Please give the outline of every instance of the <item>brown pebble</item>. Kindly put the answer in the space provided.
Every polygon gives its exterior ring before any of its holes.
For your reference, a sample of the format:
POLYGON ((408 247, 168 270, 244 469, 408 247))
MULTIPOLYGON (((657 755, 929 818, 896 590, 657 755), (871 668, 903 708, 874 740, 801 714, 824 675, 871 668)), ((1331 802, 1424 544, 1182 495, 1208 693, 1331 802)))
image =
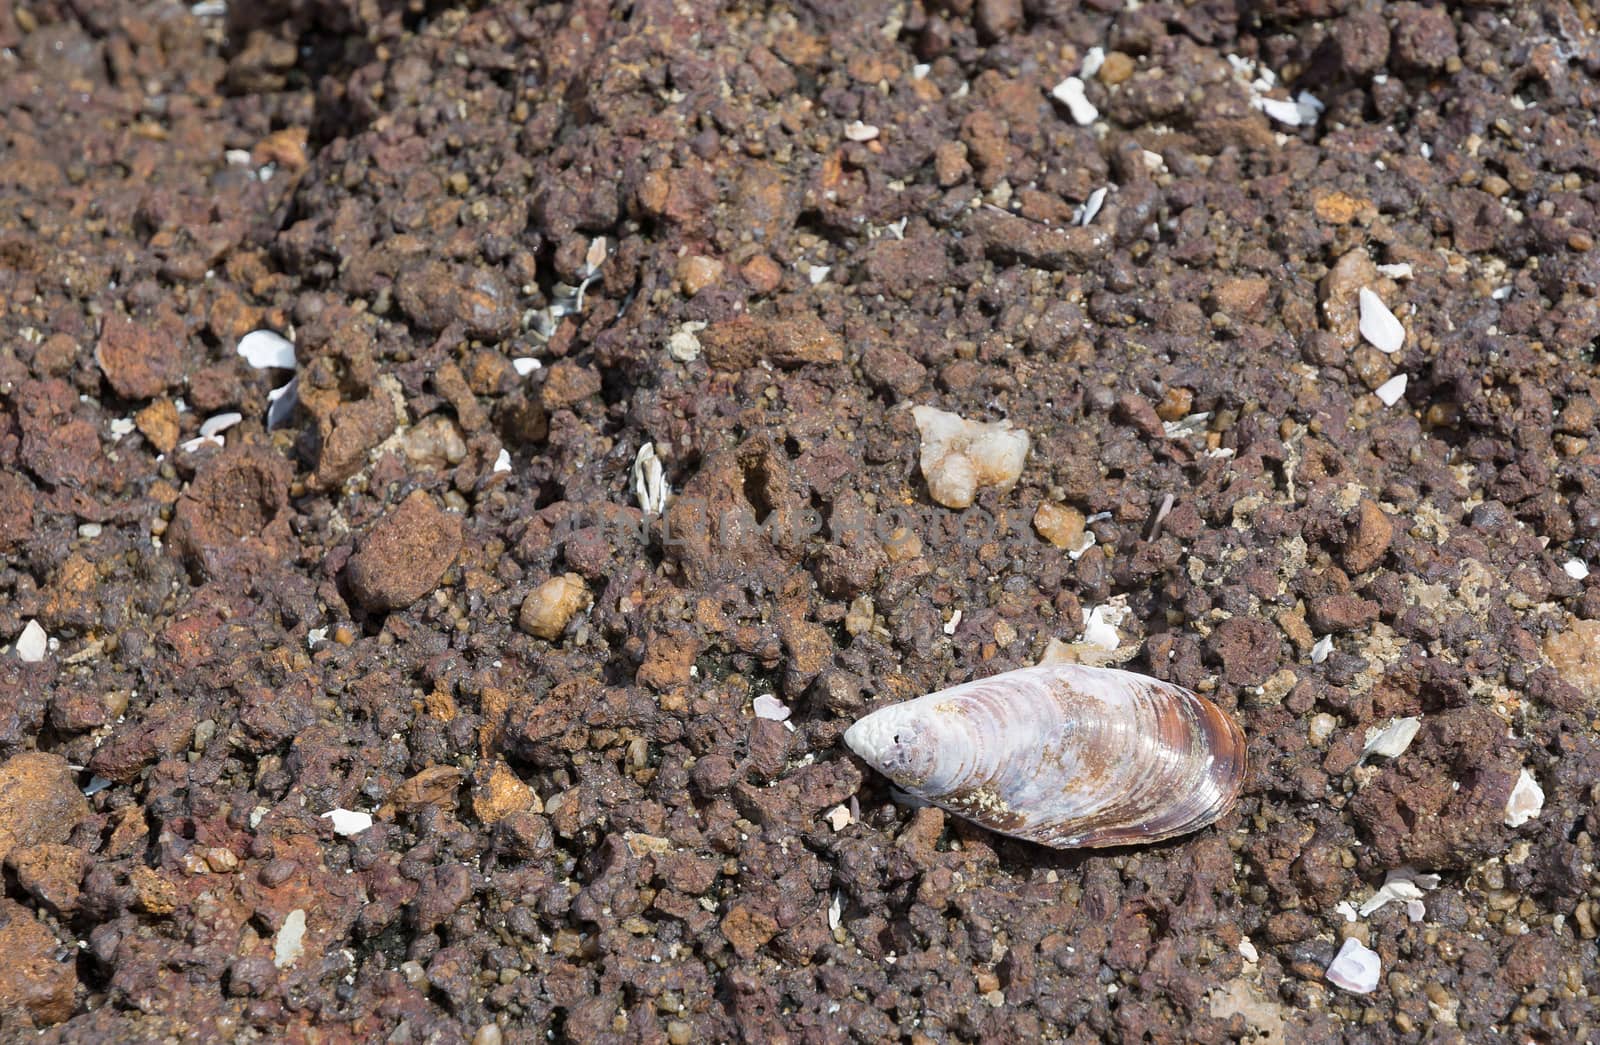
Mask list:
POLYGON ((1035 530, 1057 548, 1070 551, 1077 550, 1082 543, 1085 530, 1085 516, 1073 508, 1045 500, 1038 506, 1032 521, 1035 530))
POLYGON ((1355 514, 1349 537, 1343 551, 1344 566, 1353 575, 1375 567, 1383 558, 1393 537, 1393 525, 1383 511, 1371 500, 1363 499, 1355 514))
POLYGON ((155 449, 162 453, 171 453, 176 445, 180 432, 179 416, 175 404, 169 399, 163 398, 155 401, 139 411, 134 416, 135 425, 155 449))
MULTIPOLYGON (((78 983, 76 973, 76 954, 69 943, 65 945, 24 906, 8 899, 0 899, 0 953, 6 957, 0 965, 0 1011, 23 1009, 35 1024, 58 1024, 72 1016, 78 983)), ((22 1027, 7 1023, 20 1034, 22 1027)))
POLYGON ((419 490, 410 494, 399 506, 378 522, 361 540, 346 568, 346 579, 360 604, 373 613, 406 608, 435 589, 454 561, 462 544, 460 517, 440 510, 426 492, 419 490))
POLYGON ((685 294, 692 297, 721 280, 724 269, 723 263, 715 259, 699 255, 689 255, 679 260, 676 270, 676 276, 685 294))
POLYGON ((770 294, 782 284, 782 270, 772 258, 764 254, 758 254, 747 260, 740 270, 742 278, 757 294, 770 294))
POLYGON ((96 360, 117 395, 126 399, 147 399, 159 395, 182 378, 182 352, 185 336, 183 322, 165 308, 160 319, 133 319, 112 313, 105 317, 96 351, 96 360))
POLYGON ((1191 390, 1181 387, 1170 387, 1165 392, 1162 399, 1156 406, 1156 414, 1161 420, 1170 422, 1180 420, 1191 412, 1193 403, 1193 394, 1191 390))
POLYGON ((1109 86, 1120 84, 1129 79, 1135 71, 1135 62, 1130 56, 1119 51, 1111 51, 1106 54, 1097 75, 1101 82, 1109 86))

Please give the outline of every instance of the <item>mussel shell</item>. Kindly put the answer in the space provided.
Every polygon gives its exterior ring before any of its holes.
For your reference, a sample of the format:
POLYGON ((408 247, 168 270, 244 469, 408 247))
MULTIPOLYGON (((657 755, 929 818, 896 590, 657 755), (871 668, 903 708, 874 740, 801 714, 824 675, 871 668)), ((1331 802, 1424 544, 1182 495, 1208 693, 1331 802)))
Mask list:
POLYGON ((1237 800, 1246 769, 1246 742, 1240 727, 1226 711, 1186 689, 1135 673, 1076 665, 1053 664, 1011 671, 880 709, 852 725, 843 738, 854 752, 905 791, 998 832, 1057 848, 1100 847, 1154 842, 1193 831, 1215 822, 1237 800))

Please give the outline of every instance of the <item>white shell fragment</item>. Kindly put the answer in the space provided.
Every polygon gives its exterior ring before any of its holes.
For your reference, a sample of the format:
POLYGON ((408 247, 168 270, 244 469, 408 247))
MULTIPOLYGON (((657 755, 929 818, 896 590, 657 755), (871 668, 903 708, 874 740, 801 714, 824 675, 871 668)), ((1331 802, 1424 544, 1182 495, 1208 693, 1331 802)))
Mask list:
POLYGON ((856 120, 847 125, 844 132, 845 137, 851 141, 861 143, 871 141, 877 138, 880 132, 879 127, 856 120))
POLYGON ((43 661, 49 650, 49 639, 43 627, 35 620, 29 620, 15 642, 14 648, 18 659, 25 663, 37 663, 43 661))
POLYGON ((1579 559, 1574 558, 1566 562, 1563 566, 1563 570, 1569 578, 1579 581, 1585 580, 1589 576, 1590 571, 1586 563, 1579 559))
POLYGON ((237 351, 252 368, 259 369, 273 369, 294 370, 297 364, 293 344, 281 335, 271 330, 256 330, 248 333, 238 342, 237 351))
POLYGON ((512 472, 512 461, 508 450, 502 448, 497 455, 496 459, 492 467, 492 473, 497 474, 512 472))
POLYGON ((274 966, 281 969, 293 964, 304 954, 304 938, 306 931, 306 912, 302 909, 298 908, 289 912, 275 937, 274 948, 274 966))
POLYGON ((1420 729, 1421 716, 1395 718, 1382 728, 1375 727, 1368 729, 1367 735, 1361 758, 1376 757, 1396 758, 1407 750, 1420 729))
POLYGON ((1310 653, 1310 658, 1313 664, 1323 664, 1334 649, 1333 635, 1329 634, 1321 637, 1314 645, 1310 653))
POLYGON ((288 420, 298 402, 298 377, 296 376, 281 387, 269 391, 267 397, 269 405, 267 415, 267 426, 269 430, 277 428, 288 420))
POLYGON ((1108 187, 1101 187, 1092 191, 1083 205, 1074 214, 1074 224, 1080 226, 1086 226, 1090 224, 1101 210, 1108 193, 1108 187))
POLYGON ((336 808, 321 815, 321 818, 330 820, 334 833, 343 836, 352 836, 364 832, 373 826, 373 816, 368 813, 341 808, 336 808))
POLYGON ((661 515, 670 497, 670 491, 665 481, 663 468, 655 452, 653 442, 646 442, 639 448, 632 469, 632 478, 636 498, 642 511, 647 515, 661 515))
POLYGON ((1533 776, 1525 768, 1520 771, 1518 779, 1507 800, 1504 822, 1508 827, 1516 828, 1539 816, 1543 806, 1545 797, 1543 790, 1533 776))
POLYGON ((1156 842, 1208 826, 1234 804, 1244 780, 1246 752, 1243 732, 1228 714, 1200 696, 1165 682, 1121 670, 1057 663, 1011 671, 880 709, 855 723, 845 734, 846 745, 900 789, 997 832, 1059 848, 1099 847, 1156 842))
POLYGON ((1401 373, 1391 378, 1376 389, 1373 394, 1387 406, 1393 406, 1404 397, 1408 382, 1407 374, 1401 373))
POLYGON ((756 717, 762 719, 779 722, 783 722, 789 719, 792 710, 773 694, 762 694, 753 699, 753 710, 756 717))
POLYGON ((1382 885, 1359 909, 1359 916, 1366 918, 1391 902, 1402 902, 1408 905, 1413 902, 1421 902, 1425 892, 1437 888, 1441 880, 1439 875, 1419 873, 1413 868, 1404 867, 1389 870, 1382 885))
POLYGON ((1067 107, 1068 111, 1075 123, 1081 126, 1089 126, 1099 118, 1099 110, 1086 98, 1084 81, 1076 76, 1071 76, 1056 85, 1050 92, 1053 97, 1067 107))
POLYGON ((1413 267, 1410 263, 1393 263, 1389 264, 1380 264, 1376 266, 1378 273, 1391 279, 1398 280, 1410 279, 1414 276, 1413 267))
POLYGON ((1092 608, 1086 616, 1082 642, 1110 651, 1114 651, 1122 644, 1118 628, 1127 613, 1127 609, 1108 605, 1100 605, 1092 608))
POLYGON ((242 415, 237 412, 227 412, 214 415, 206 419, 201 425, 199 430, 201 437, 212 437, 242 422, 242 415))
POLYGON ((1009 421, 986 423, 966 420, 955 414, 929 406, 915 406, 912 411, 921 438, 920 466, 932 499, 947 508, 964 509, 972 504, 980 487, 997 487, 1001 493, 1010 491, 1020 477, 1030 445, 1028 432, 1012 428, 1009 421))
POLYGON ((1397 353, 1402 347, 1405 339, 1405 329, 1377 294, 1364 287, 1358 293, 1359 311, 1359 330, 1363 338, 1380 351, 1387 354, 1397 353))
POLYGON ((519 357, 511 360, 513 368, 519 377, 526 377, 542 367, 541 361, 533 357, 519 357))
POLYGON ((1103 65, 1106 53, 1102 47, 1097 46, 1089 48, 1085 55, 1080 72, 1080 78, 1086 80, 1095 76, 1103 65))
POLYGON ((1326 972, 1328 982, 1351 993, 1366 994, 1377 988, 1381 975, 1381 957, 1356 939, 1351 938, 1346 940, 1326 972))

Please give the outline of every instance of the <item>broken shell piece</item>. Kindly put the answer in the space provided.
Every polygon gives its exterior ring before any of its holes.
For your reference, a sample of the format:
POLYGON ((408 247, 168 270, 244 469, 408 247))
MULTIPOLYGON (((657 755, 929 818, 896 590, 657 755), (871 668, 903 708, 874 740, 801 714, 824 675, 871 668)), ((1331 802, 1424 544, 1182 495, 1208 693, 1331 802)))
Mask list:
POLYGON ((1052 96, 1066 106, 1074 122, 1081 126, 1092 125, 1099 117, 1098 109, 1086 98, 1084 81, 1075 75, 1067 78, 1055 86, 1050 92, 1052 96))
POLYGON ((248 333, 238 341, 237 352, 254 369, 275 369, 294 370, 297 364, 293 343, 272 330, 256 330, 248 333))
POLYGON ((912 411, 921 439, 920 466, 932 499, 945 507, 963 509, 971 505, 980 487, 996 487, 1001 493, 1008 492, 1020 477, 1029 448, 1029 435, 1004 420, 991 423, 975 422, 930 406, 915 406, 912 411))
POLYGON ((277 428, 288 420, 298 402, 297 386, 298 375, 284 385, 270 391, 267 396, 269 404, 267 415, 267 426, 269 430, 277 428))
POLYGON ((321 815, 321 818, 330 820, 334 833, 343 836, 352 836, 364 832, 373 826, 373 816, 369 813, 340 808, 336 808, 321 815))
POLYGON ((659 515, 663 513, 671 495, 665 480, 663 468, 655 452, 653 442, 646 442, 639 448, 632 469, 632 477, 636 498, 642 511, 647 515, 659 515))
POLYGON ((867 142, 876 139, 879 135, 879 127, 856 120, 846 126, 844 133, 847 139, 854 142, 867 142))
POLYGON ((792 710, 773 694, 760 694, 753 701, 753 710, 756 717, 762 719, 779 722, 783 722, 789 719, 792 710))
POLYGON ((1407 374, 1401 373, 1391 378, 1376 389, 1373 394, 1387 406, 1393 406, 1404 397, 1408 382, 1407 374))
POLYGON ((1540 815, 1545 797, 1543 789, 1525 767, 1520 771, 1518 779, 1507 800, 1504 822, 1508 827, 1517 828, 1540 815))
POLYGON ((199 431, 201 437, 212 437, 242 422, 242 415, 237 412, 226 412, 207 418, 201 425, 199 431))
POLYGON ((512 471, 512 461, 508 450, 501 448, 492 467, 492 474, 507 473, 512 471))
POLYGON ((1310 653, 1310 658, 1313 664, 1323 664, 1334 649, 1333 635, 1329 634, 1319 639, 1314 645, 1310 653))
POLYGON ((1148 677, 1114 669, 1054 664, 1011 671, 881 709, 856 722, 844 735, 848 746, 899 788, 1000 833, 1059 848, 1098 847, 1156 842, 1210 825, 1234 804, 1244 780, 1246 747, 1241 729, 1225 711, 1188 690, 1148 677))
POLYGON ((1359 290, 1359 331, 1366 340, 1381 352, 1391 354, 1398 352, 1404 344, 1406 330, 1377 294, 1364 287, 1359 290))
POLYGON ((1382 728, 1375 727, 1368 729, 1366 742, 1361 757, 1362 761, 1371 756, 1395 758, 1404 753, 1412 742, 1420 728, 1421 716, 1395 718, 1382 728))
POLYGON ((1383 884, 1359 909, 1359 916, 1366 917, 1392 902, 1421 902, 1425 892, 1437 888, 1441 880, 1438 874, 1424 874, 1408 867, 1388 870, 1383 884))
POLYGON ((1107 605, 1101 605, 1092 608, 1086 617, 1082 641, 1109 651, 1114 651, 1120 646, 1121 640, 1118 627, 1126 617, 1128 611, 1124 608, 1107 605))
POLYGON ((525 377, 542 367, 541 361, 533 357, 519 357, 511 360, 513 368, 519 377, 525 377))
POLYGON ((281 969, 293 964, 304 954, 304 939, 306 932, 306 913, 304 909, 296 908, 288 913, 274 939, 274 966, 281 969))
POLYGON ((1585 580, 1589 576, 1590 571, 1586 563, 1579 559, 1574 558, 1567 561, 1563 566, 1563 570, 1571 579, 1579 581, 1585 580))
POLYGON ((35 620, 30 620, 25 626, 15 642, 14 648, 18 659, 25 663, 37 663, 43 661, 49 650, 49 639, 43 627, 35 620))
POLYGON ((1329 983, 1353 993, 1366 994, 1377 988, 1381 974, 1381 957, 1356 939, 1351 938, 1346 940, 1325 974, 1329 983))

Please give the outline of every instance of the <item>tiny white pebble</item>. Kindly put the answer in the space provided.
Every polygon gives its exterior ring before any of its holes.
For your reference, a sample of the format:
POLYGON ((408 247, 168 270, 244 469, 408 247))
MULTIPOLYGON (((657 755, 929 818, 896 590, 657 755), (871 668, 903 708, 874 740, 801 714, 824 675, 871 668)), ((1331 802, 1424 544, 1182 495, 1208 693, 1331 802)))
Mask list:
POLYGON ((1396 280, 1404 280, 1413 278, 1413 266, 1408 263, 1395 263, 1391 264, 1381 264, 1377 266, 1377 271, 1385 277, 1396 280))
POLYGON ((304 953, 304 939, 306 932, 306 912, 302 909, 298 908, 289 912, 274 939, 274 964, 276 968, 284 968, 295 963, 304 953))
POLYGON ((842 830, 852 822, 851 812, 843 805, 838 805, 825 816, 835 833, 842 830))
POLYGON ((296 358, 293 344, 281 335, 271 330, 256 330, 248 333, 238 342, 237 351, 249 365, 257 369, 282 369, 293 370, 296 366, 296 358))
POLYGON ((1402 399, 1405 393, 1408 381, 1407 374, 1401 373, 1391 378, 1378 387, 1374 392, 1377 398, 1387 406, 1393 406, 1402 399))
POLYGON ((1102 66, 1105 58, 1105 50, 1101 47, 1097 46, 1089 49, 1086 54, 1080 72, 1080 78, 1086 80, 1095 76, 1102 66))
POLYGON ((814 286, 819 285, 827 278, 831 270, 831 266, 818 266, 814 265, 809 268, 808 275, 809 282, 814 286))
POLYGON ((1239 954, 1250 962, 1257 962, 1259 959, 1259 954, 1251 941, 1247 938, 1241 938, 1238 947, 1239 954))
POLYGON ((1389 354, 1397 353, 1405 342, 1405 329, 1378 295, 1364 287, 1359 290, 1359 329, 1362 336, 1379 351, 1389 354))
POLYGON ((98 538, 103 531, 101 524, 97 523, 89 522, 78 525, 77 531, 80 538, 85 539, 91 539, 98 538))
POLYGON ((541 368, 542 364, 540 360, 530 357, 520 357, 512 360, 513 368, 519 376, 525 377, 541 368))
POLYGON ((1566 562, 1563 567, 1564 572, 1572 579, 1579 581, 1585 580, 1589 576, 1590 571, 1585 562, 1575 558, 1566 562))
POLYGON ((878 137, 880 132, 878 127, 858 120, 852 122, 846 126, 844 133, 847 139, 854 142, 866 142, 874 140, 878 137))
POLYGON ((15 642, 15 651, 18 659, 26 663, 38 663, 44 659, 49 649, 49 639, 43 627, 35 620, 30 620, 25 626, 15 642))
POLYGON ((1090 224, 1100 211, 1106 198, 1108 191, 1107 187, 1101 187, 1093 191, 1075 215, 1074 223, 1079 226, 1086 226, 1090 224))
POLYGON ((507 449, 502 448, 498 454, 492 469, 493 473, 509 473, 512 469, 511 457, 507 449))
POLYGON ((1070 76, 1055 86, 1051 91, 1052 96, 1066 106, 1074 122, 1081 126, 1091 125, 1100 117, 1096 107, 1086 98, 1084 81, 1076 76, 1070 76))
POLYGON ((137 425, 132 418, 118 418, 109 421, 109 429, 115 442, 134 431, 137 425))
POLYGON ((953 636, 958 628, 963 615, 962 610, 957 609, 952 612, 951 618, 943 625, 944 634, 948 636, 953 636))
POLYGON ((307 637, 308 647, 314 649, 317 644, 326 640, 328 628, 314 628, 308 630, 307 637))

